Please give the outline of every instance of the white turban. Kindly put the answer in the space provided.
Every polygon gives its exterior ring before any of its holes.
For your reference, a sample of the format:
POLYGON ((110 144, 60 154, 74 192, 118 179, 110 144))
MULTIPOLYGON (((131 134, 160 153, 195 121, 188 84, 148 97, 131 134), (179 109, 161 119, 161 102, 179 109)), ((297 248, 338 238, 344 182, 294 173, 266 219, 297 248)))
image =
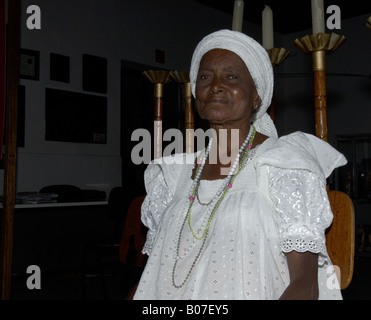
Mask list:
POLYGON ((191 87, 194 98, 195 94, 196 81, 201 60, 204 54, 213 49, 224 49, 235 53, 243 60, 249 71, 262 102, 253 123, 257 131, 271 137, 277 137, 277 132, 272 120, 266 111, 270 105, 273 93, 273 87, 274 81, 273 70, 271 62, 267 52, 259 43, 250 37, 242 33, 225 29, 212 33, 201 40, 194 52, 191 63, 190 76, 191 87))

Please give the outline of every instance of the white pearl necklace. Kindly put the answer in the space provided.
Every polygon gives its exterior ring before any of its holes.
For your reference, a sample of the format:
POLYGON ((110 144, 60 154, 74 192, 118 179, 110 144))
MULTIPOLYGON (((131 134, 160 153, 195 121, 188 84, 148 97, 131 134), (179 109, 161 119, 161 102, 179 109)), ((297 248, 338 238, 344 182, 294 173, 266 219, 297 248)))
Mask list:
MULTIPOLYGON (((250 139, 252 135, 255 130, 255 129, 251 124, 250 129, 248 135, 239 149, 239 151, 228 175, 224 180, 230 180, 229 178, 234 175, 240 160, 241 153, 245 150, 248 145, 250 139)), ((190 198, 195 187, 199 185, 200 178, 202 174, 203 169, 209 154, 213 140, 214 139, 210 138, 210 141, 200 164, 200 167, 196 174, 195 178, 189 193, 190 198)), ((219 189, 224 189, 225 185, 224 185, 219 189)), ((249 149, 253 148, 249 145, 249 149)))
MULTIPOLYGON (((189 202, 185 204, 185 210, 188 206, 188 209, 184 219, 182 225, 178 225, 178 241, 175 242, 177 246, 176 248, 175 261, 172 276, 173 286, 180 289, 188 279, 203 249, 208 233, 210 224, 220 202, 225 195, 228 189, 232 188, 232 182, 231 184, 232 177, 236 172, 237 168, 241 169, 242 166, 239 166, 239 161, 242 153, 247 152, 245 157, 247 157, 248 151, 252 149, 252 141, 249 145, 250 138, 254 139, 255 133, 255 129, 251 124, 249 133, 245 140, 241 146, 234 162, 227 177, 224 180, 221 186, 214 197, 207 204, 199 203, 202 205, 207 206, 206 214, 204 216, 203 223, 196 236, 190 224, 190 214, 194 199, 194 195, 198 196, 198 191, 201 175, 212 145, 212 137, 210 140, 209 144, 201 161, 196 161, 200 165, 196 173, 196 175, 188 195, 189 202), (196 244, 197 240, 202 240, 201 246, 182 284, 178 285, 175 284, 175 270, 179 260, 183 260, 196 244), (181 239, 187 220, 193 237, 193 240, 188 248, 184 248, 184 253, 180 256, 180 247, 181 239), (212 206, 208 206, 212 203, 216 203, 212 206)), ((246 162, 247 158, 243 161, 246 162)))

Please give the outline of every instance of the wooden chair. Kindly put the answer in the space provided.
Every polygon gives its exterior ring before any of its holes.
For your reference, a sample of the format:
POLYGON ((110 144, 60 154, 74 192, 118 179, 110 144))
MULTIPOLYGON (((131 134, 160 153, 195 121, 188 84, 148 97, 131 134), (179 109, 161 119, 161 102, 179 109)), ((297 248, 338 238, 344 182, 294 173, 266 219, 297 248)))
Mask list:
POLYGON ((142 254, 142 250, 146 240, 147 228, 141 223, 141 207, 144 200, 145 196, 140 196, 133 199, 129 206, 127 213, 125 222, 122 233, 119 251, 119 260, 127 267, 126 272, 128 280, 127 286, 128 292, 125 300, 132 300, 133 297, 136 290, 136 285, 144 269, 147 259, 147 255, 142 254))
MULTIPOLYGON (((86 299, 86 291, 88 283, 88 279, 92 278, 99 277, 101 281, 102 292, 104 299, 108 298, 106 289, 105 276, 106 272, 105 267, 104 260, 113 261, 117 261, 120 243, 121 232, 124 221, 125 221, 130 199, 126 194, 124 187, 114 187, 109 193, 106 215, 107 220, 111 221, 112 225, 112 229, 110 234, 106 238, 102 239, 98 242, 88 242, 84 244, 82 268, 82 299, 86 299), (96 264, 91 265, 91 257, 96 264)), ((63 186, 57 186, 59 189, 64 190, 63 186)))
POLYGON ((353 276, 354 264, 355 229, 355 218, 353 202, 347 194, 337 191, 328 191, 329 200, 334 217, 332 224, 328 229, 326 233, 327 250, 334 266, 338 266, 340 270, 340 282, 339 280, 341 291, 347 288, 351 282, 353 276))

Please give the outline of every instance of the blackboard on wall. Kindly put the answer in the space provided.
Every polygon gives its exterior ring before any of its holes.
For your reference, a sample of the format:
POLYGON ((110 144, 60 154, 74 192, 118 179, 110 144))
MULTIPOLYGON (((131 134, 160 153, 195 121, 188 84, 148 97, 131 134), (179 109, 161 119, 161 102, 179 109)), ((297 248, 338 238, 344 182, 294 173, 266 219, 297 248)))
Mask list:
POLYGON ((106 144, 107 142, 107 97, 47 88, 45 90, 45 114, 46 126, 45 139, 49 141, 106 144))

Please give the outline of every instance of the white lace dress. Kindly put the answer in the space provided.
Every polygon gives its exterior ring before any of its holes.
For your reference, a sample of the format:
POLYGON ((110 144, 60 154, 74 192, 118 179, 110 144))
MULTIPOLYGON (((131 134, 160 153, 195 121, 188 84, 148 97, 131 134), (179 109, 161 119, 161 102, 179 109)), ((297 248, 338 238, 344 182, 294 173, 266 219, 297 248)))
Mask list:
MULTIPOLYGON (((346 163, 345 158, 328 144, 313 136, 297 132, 279 139, 269 138, 252 152, 249 160, 234 182, 233 186, 221 203, 210 226, 208 234, 200 254, 201 240, 195 241, 186 222, 180 244, 180 260, 174 269, 179 232, 187 212, 188 196, 191 185, 192 164, 166 164, 163 158, 150 164, 145 173, 146 197, 142 207, 142 221, 149 229, 145 246, 143 252, 149 254, 148 261, 138 286, 134 299, 208 299, 212 300, 253 299, 278 299, 290 282, 287 261, 285 253, 295 250, 299 252, 308 251, 319 254, 318 275, 320 299, 341 299, 341 293, 333 283, 334 278, 333 273, 328 272, 328 267, 332 265, 327 253, 324 232, 331 223, 333 218, 326 192, 326 179, 335 168, 346 163), (190 276, 181 288, 174 288, 172 278, 180 286, 191 269, 190 276), (199 253, 198 261, 194 262, 199 253)), ((205 204, 216 195, 222 180, 202 181, 199 188, 199 200, 205 204)), ((203 225, 206 207, 195 200, 192 209, 191 227, 196 230, 203 225)), ((184 155, 176 155, 173 162, 182 162, 184 155)))

